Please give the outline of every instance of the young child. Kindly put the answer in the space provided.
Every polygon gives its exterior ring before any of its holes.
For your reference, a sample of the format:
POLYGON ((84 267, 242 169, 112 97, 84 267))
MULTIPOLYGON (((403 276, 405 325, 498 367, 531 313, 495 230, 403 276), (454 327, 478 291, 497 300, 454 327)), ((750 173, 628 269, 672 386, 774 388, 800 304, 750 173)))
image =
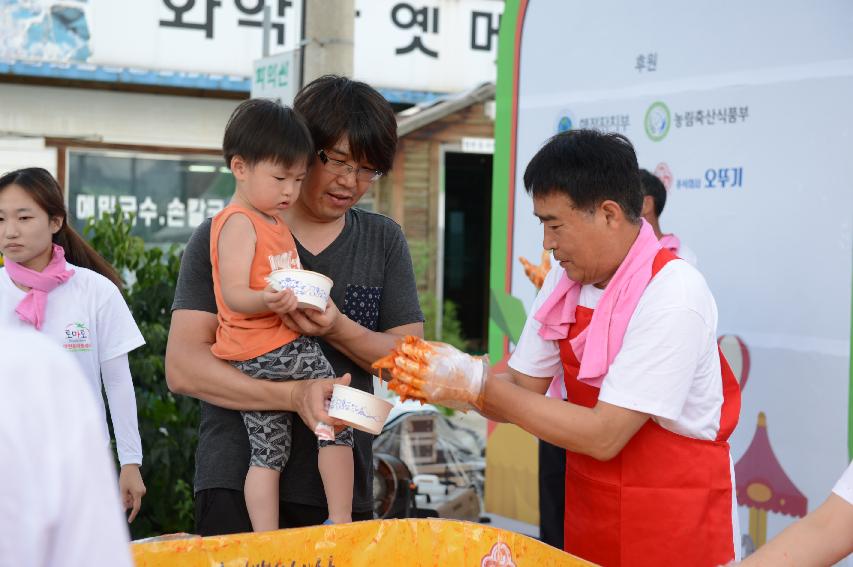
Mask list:
MULTIPOLYGON (((109 405, 120 466, 119 486, 124 508, 132 508, 128 522, 136 517, 146 490, 140 472, 142 453, 137 417, 136 402, 127 353, 145 343, 120 292, 121 281, 114 269, 67 224, 63 195, 58 184, 49 172, 40 168, 26 168, 0 176, 0 251, 4 255, 5 268, 0 270, 0 326, 19 330, 33 327, 61 345, 78 361, 103 415, 105 411, 101 388, 103 384, 109 405)), ((109 444, 109 433, 105 417, 101 420, 104 443, 109 444)))
MULTIPOLYGON (((298 199, 301 185, 314 154, 311 136, 303 120, 293 110, 268 100, 257 99, 244 102, 234 111, 226 127, 223 144, 224 157, 236 180, 236 191, 229 205, 214 218, 211 227, 211 261, 219 324, 212 352, 251 377, 270 380, 292 380, 333 377, 334 372, 315 338, 298 335, 283 324, 280 315, 297 309, 297 299, 291 290, 276 292, 264 280, 271 270, 269 257, 289 253, 291 258, 298 258, 295 242, 289 230, 278 215, 298 199)), ((279 526, 279 478, 290 454, 293 412, 247 411, 242 413, 251 445, 251 459, 243 493, 254 531, 276 530, 279 526)), ((329 434, 319 440, 319 467, 329 508, 329 523, 351 522, 353 481, 352 430, 346 428, 334 438, 329 434)))

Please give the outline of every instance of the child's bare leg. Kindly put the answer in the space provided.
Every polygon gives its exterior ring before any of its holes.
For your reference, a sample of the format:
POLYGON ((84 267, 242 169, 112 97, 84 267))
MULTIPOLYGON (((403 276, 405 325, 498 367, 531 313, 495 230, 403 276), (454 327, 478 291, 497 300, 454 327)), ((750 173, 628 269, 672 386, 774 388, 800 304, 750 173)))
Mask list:
POLYGON ((318 466, 323 483, 329 510, 329 518, 334 524, 352 522, 353 479, 354 469, 352 448, 345 445, 328 445, 319 449, 318 466))
POLYGON ((253 530, 257 532, 275 530, 279 529, 279 483, 280 471, 257 466, 250 466, 245 480, 244 493, 247 507, 253 530))

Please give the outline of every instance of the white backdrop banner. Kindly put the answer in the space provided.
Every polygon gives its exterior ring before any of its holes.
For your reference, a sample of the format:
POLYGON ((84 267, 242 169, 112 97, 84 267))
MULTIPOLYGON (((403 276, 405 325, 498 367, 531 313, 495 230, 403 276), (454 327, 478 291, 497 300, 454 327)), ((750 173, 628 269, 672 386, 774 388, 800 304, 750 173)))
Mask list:
MULTIPOLYGON (((691 4, 677 1, 596 3, 579 1, 551 2, 532 0, 527 5, 521 42, 512 257, 539 258, 543 235, 521 181, 525 166, 547 137, 570 128, 593 128, 626 134, 635 146, 641 167, 657 172, 670 190, 661 225, 664 232, 675 232, 694 252, 719 305, 719 335, 730 335, 742 371, 743 401, 740 423, 731 441, 733 459, 737 464, 741 523, 746 545, 775 535, 794 518, 820 505, 847 464, 851 336, 851 274, 853 270, 853 109, 853 4, 843 0, 826 1, 818 6, 805 0, 748 3, 721 0, 709 11, 696 11, 691 4), (761 468, 744 456, 748 450, 760 456, 761 468), (553 57, 556 37, 560 45, 560 57, 553 57)), ((521 269, 513 268, 510 291, 530 309, 535 292, 521 269)))

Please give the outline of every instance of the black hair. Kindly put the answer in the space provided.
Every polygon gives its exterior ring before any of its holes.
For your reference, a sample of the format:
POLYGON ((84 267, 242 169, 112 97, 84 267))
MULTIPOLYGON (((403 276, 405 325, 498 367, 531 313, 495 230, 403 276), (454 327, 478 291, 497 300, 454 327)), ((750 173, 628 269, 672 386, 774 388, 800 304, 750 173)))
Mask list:
POLYGON ((12 171, 0 177, 0 192, 12 185, 16 185, 25 191, 50 218, 61 218, 61 227, 52 237, 52 242, 64 248, 66 260, 72 264, 95 271, 113 282, 117 287, 122 288, 123 283, 114 267, 86 242, 67 222, 67 216, 62 190, 53 175, 43 168, 33 167, 12 171))
POLYGON ((654 208, 656 217, 660 217, 664 209, 667 197, 667 191, 662 181, 655 175, 644 169, 640 169, 640 174, 641 184, 644 196, 648 196, 652 197, 654 204, 654 208))
POLYGON ((638 164, 635 152, 629 140, 624 135, 580 129, 560 133, 549 139, 530 161, 525 171, 523 179, 526 191, 534 197, 560 193, 567 195, 578 209, 590 211, 597 205, 606 200, 611 200, 619 204, 627 218, 632 221, 638 221, 641 215, 643 195, 640 185, 638 164))
POLYGON ((351 156, 356 162, 369 164, 380 171, 387 172, 392 168, 397 144, 397 121, 391 105, 380 93, 365 83, 334 75, 325 75, 313 81, 300 90, 294 101, 294 108, 305 117, 314 140, 316 150, 330 149, 343 135, 347 136, 351 156))
POLYGON ((223 139, 223 153, 226 164, 230 169, 233 157, 240 156, 250 167, 264 160, 288 167, 303 161, 310 165, 314 157, 314 147, 310 132, 303 118, 291 108, 268 99, 251 99, 243 102, 234 110, 227 123, 223 139))

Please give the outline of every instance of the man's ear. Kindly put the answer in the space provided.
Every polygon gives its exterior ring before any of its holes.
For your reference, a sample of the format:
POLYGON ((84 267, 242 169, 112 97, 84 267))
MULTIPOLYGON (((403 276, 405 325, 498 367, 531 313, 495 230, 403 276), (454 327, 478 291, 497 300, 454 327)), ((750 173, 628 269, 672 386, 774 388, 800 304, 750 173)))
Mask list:
POLYGON ((598 206, 599 210, 603 215, 604 220, 609 226, 616 227, 620 225, 626 220, 624 212, 621 206, 613 200, 605 200, 598 206))

